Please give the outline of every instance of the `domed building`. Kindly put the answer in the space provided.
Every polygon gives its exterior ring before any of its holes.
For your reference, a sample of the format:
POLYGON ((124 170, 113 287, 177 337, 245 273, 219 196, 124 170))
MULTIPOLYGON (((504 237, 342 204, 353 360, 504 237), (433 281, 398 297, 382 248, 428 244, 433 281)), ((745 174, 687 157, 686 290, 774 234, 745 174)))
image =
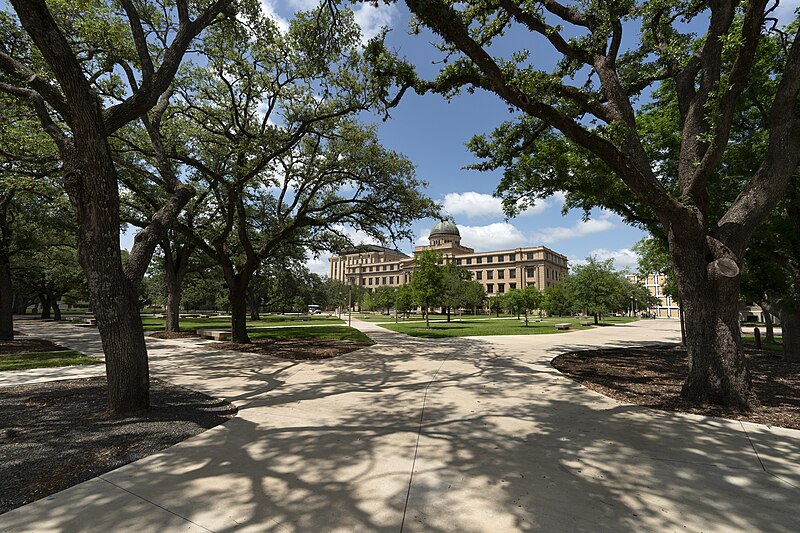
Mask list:
MULTIPOLYGON (((489 296, 502 294, 512 289, 533 285, 542 290, 560 282, 568 272, 567 257, 543 246, 481 252, 461 245, 461 236, 457 225, 451 221, 441 221, 434 226, 430 232, 427 245, 414 247, 414 255, 426 250, 435 250, 441 253, 446 263, 454 263, 472 272, 473 279, 482 283, 489 296)), ((363 246, 342 255, 330 258, 330 278, 372 289, 384 286, 396 287, 410 282, 414 267, 414 258, 399 251, 378 246, 363 246)))

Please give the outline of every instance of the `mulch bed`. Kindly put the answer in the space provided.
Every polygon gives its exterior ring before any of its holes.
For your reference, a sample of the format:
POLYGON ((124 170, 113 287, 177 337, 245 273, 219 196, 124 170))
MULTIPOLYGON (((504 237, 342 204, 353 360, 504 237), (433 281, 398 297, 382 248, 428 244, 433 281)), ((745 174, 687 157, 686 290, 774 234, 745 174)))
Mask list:
MULTIPOLYGON (((40 352, 52 352, 69 350, 69 348, 64 347, 52 342, 46 340, 26 337, 27 338, 16 338, 10 341, 6 340, 0 341, 0 354, 14 354, 40 352)), ((15 333, 15 337, 19 334, 15 333)))
POLYGON ((343 340, 321 339, 302 339, 282 338, 280 339, 252 339, 250 344, 242 344, 231 342, 216 342, 205 345, 206 348, 213 349, 233 350, 242 352, 262 354, 290 360, 318 360, 334 358, 371 345, 369 344, 343 340))
POLYGON ((800 429, 800 363, 787 363, 782 361, 779 353, 746 349, 746 354, 753 381, 753 388, 760 404, 746 413, 733 412, 716 405, 696 406, 680 398, 681 387, 687 375, 687 360, 686 351, 680 347, 645 347, 641 348, 613 349, 568 353, 555 358, 551 363, 555 368, 588 388, 621 401, 663 410, 678 411, 747 421, 786 428, 800 429))
POLYGON ((199 338, 196 332, 190 331, 175 332, 157 331, 159 332, 150 333, 149 336, 154 338, 163 339, 195 338, 199 338))
POLYGON ((0 514, 64 489, 156 452, 220 424, 235 415, 237 409, 228 402, 157 380, 151 381, 151 408, 148 412, 123 418, 112 418, 106 412, 106 378, 91 378, 0 388, 0 514))

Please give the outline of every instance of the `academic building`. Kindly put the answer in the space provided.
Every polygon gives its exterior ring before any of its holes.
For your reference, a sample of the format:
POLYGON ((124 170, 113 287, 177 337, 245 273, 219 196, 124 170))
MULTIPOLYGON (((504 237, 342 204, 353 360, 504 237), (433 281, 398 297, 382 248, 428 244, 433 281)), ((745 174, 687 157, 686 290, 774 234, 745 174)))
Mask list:
POLYGON ((680 309, 678 303, 669 296, 664 293, 664 285, 666 281, 664 274, 658 273, 654 273, 646 276, 629 275, 628 279, 631 283, 638 284, 643 284, 651 294, 659 299, 659 305, 640 310, 635 304, 630 310, 631 314, 636 315, 644 313, 650 316, 654 315, 659 318, 680 318, 680 309))
MULTIPOLYGON (((568 272, 567 257, 542 246, 483 252, 477 252, 473 249, 461 245, 461 238, 458 228, 454 223, 445 221, 435 225, 429 236, 429 245, 414 247, 414 255, 427 250, 435 250, 442 254, 445 263, 454 263, 472 272, 472 279, 482 283, 489 296, 506 293, 508 290, 532 285, 542 290, 560 282, 568 272)), ((378 246, 363 246, 359 251, 330 258, 330 278, 372 289, 387 286, 395 287, 409 283, 414 267, 414 258, 398 251, 378 246)))

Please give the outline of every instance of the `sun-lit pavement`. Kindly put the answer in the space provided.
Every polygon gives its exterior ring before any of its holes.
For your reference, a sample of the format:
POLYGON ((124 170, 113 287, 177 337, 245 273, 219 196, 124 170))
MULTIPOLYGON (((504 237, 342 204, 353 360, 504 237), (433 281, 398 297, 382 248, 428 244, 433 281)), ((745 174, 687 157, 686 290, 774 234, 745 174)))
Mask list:
MULTIPOLYGON (((352 321, 379 344, 333 360, 297 363, 253 354, 200 350, 190 341, 148 339, 154 376, 231 400, 241 409, 238 418, 161 452, 0 517, 0 531, 471 531, 800 531, 800 432, 731 421, 659 412, 623 404, 587 390, 558 374, 548 361, 568 350, 678 340, 677 322, 658 320, 552 335, 421 340, 390 332, 375 324, 352 321)), ((95 330, 30 323, 20 328, 89 353, 100 353, 95 330)))

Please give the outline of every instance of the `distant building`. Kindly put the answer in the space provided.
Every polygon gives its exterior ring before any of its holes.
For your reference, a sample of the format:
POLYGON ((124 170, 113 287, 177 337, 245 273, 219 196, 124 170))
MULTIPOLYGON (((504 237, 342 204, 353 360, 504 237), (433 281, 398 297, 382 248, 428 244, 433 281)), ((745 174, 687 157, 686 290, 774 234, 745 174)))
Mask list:
MULTIPOLYGON (((429 245, 414 247, 414 255, 427 250, 434 250, 442 253, 445 263, 454 263, 472 272, 474 280, 482 283, 489 296, 505 293, 509 290, 531 285, 543 290, 562 281, 568 272, 567 257, 543 246, 480 252, 461 245, 461 237, 457 226, 451 222, 440 222, 434 226, 429 236, 429 245)), ((409 283, 414 268, 414 258, 396 250, 378 246, 363 246, 358 250, 331 257, 329 274, 330 278, 372 289, 382 286, 391 286, 395 287, 409 283)))
POLYGON ((645 276, 629 275, 628 280, 632 283, 637 284, 642 283, 653 296, 657 297, 660 301, 659 305, 640 310, 634 303, 630 311, 635 315, 645 313, 649 316, 655 315, 660 318, 680 318, 680 309, 677 301, 673 300, 670 296, 664 294, 664 286, 666 279, 665 275, 660 273, 656 273, 645 276))

